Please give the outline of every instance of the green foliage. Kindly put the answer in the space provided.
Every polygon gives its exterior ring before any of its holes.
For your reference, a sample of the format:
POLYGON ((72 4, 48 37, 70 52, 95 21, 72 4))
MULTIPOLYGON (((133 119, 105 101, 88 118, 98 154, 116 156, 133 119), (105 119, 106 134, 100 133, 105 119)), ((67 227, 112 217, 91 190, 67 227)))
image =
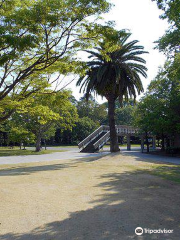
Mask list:
POLYGON ((160 98, 161 97, 157 98, 155 96, 151 95, 146 95, 140 102, 137 107, 137 109, 134 114, 135 122, 135 124, 143 131, 141 132, 146 132, 153 133, 158 135, 159 134, 165 133, 170 130, 169 127, 169 119, 167 114, 168 112, 168 108, 164 99, 160 98))
POLYGON ((87 117, 94 121, 96 123, 103 124, 105 119, 107 118, 107 113, 106 106, 103 104, 98 104, 92 97, 87 101, 84 96, 83 98, 82 98, 78 101, 77 105, 76 105, 79 117, 80 118, 87 117))
POLYGON ((117 125, 127 125, 132 126, 134 122, 134 115, 135 107, 130 105, 126 105, 128 106, 125 106, 121 108, 116 108, 115 113, 116 126, 117 125))
MULTIPOLYGON (((136 108, 136 103, 131 99, 129 99, 128 102, 124 100, 122 104, 122 107, 118 100, 116 100, 115 105, 115 117, 116 125, 133 125, 134 123, 134 112, 136 108)), ((108 117, 106 113, 106 117, 105 115, 103 122, 104 125, 108 125, 108 117)), ((106 102, 101 105, 106 109, 106 112, 108 112, 108 102, 106 102)))
POLYGON ((71 92, 63 90, 65 91, 58 92, 53 94, 52 93, 42 94, 37 94, 31 98, 31 101, 29 101, 29 105, 22 112, 22 108, 19 113, 18 111, 12 115, 11 124, 16 127, 11 127, 10 134, 12 137, 14 133, 14 140, 18 138, 18 134, 22 134, 25 138, 26 134, 29 139, 31 135, 35 136, 35 140, 40 142, 41 138, 48 139, 52 136, 54 136, 57 127, 61 127, 63 129, 71 129, 75 123, 77 119, 77 112, 75 107, 69 100, 71 92), (15 133, 16 129, 17 133, 15 133))
POLYGON ((115 124, 115 102, 118 97, 122 107, 123 97, 127 101, 129 97, 136 99, 136 95, 143 92, 143 87, 140 76, 147 77, 146 73, 147 69, 145 66, 146 61, 140 56, 145 53, 143 46, 135 45, 139 42, 136 40, 127 43, 127 41, 131 35, 123 30, 119 32, 119 39, 117 38, 118 34, 115 34, 116 41, 112 42, 112 38, 108 38, 100 43, 99 42, 99 47, 95 47, 95 51, 86 51, 90 54, 89 58, 93 60, 87 62, 87 66, 88 68, 85 74, 80 77, 77 83, 78 86, 81 86, 81 90, 83 89, 86 94, 87 101, 93 92, 100 95, 104 97, 108 100, 108 117, 110 129, 110 151, 115 152, 119 151, 119 147, 117 139, 117 134, 115 124), (110 42, 112 44, 110 48, 108 47, 110 42))
POLYGON ((136 125, 142 129, 142 131, 149 132, 153 133, 159 136, 165 136, 169 138, 173 141, 176 135, 180 133, 180 123, 179 125, 180 119, 180 84, 179 80, 180 74, 180 62, 179 53, 175 55, 175 60, 172 62, 166 62, 164 69, 161 69, 156 78, 151 83, 148 88, 148 91, 145 96, 141 100, 138 105, 137 109, 135 112, 135 119, 136 125))
MULTIPOLYGON (((47 136, 48 134, 49 128, 52 133, 53 131, 52 127, 59 126, 64 129, 71 128, 75 122, 77 118, 77 115, 75 107, 70 103, 69 99, 70 93, 67 91, 61 91, 63 92, 58 92, 54 94, 39 95, 35 97, 33 104, 28 108, 24 114, 23 118, 25 117, 27 120, 27 128, 31 130, 36 136, 39 134, 43 134, 47 136)), ((55 133, 55 128, 54 131, 55 133)))
POLYGON ((83 140, 99 127, 100 125, 96 123, 91 119, 88 117, 82 117, 84 118, 79 118, 77 122, 76 121, 76 125, 73 129, 72 133, 74 142, 77 142, 78 143, 83 140))
POLYGON ((27 130, 22 128, 22 127, 18 126, 20 127, 11 127, 9 135, 9 141, 15 143, 19 143, 21 146, 22 142, 25 147, 26 144, 33 143, 35 139, 35 135, 27 130))
POLYGON ((119 98, 121 104, 124 96, 127 100, 129 96, 136 98, 136 93, 140 94, 143 90, 142 81, 141 83, 140 75, 147 77, 146 72, 147 68, 144 66, 145 60, 139 56, 147 52, 143 51, 144 47, 136 45, 138 41, 127 42, 128 38, 130 37, 130 33, 125 34, 122 30, 121 36, 116 44, 116 50, 110 51, 110 53, 106 47, 106 43, 102 43, 97 49, 97 51, 86 51, 91 55, 88 57, 93 59, 86 64, 89 68, 84 76, 81 77, 77 83, 78 87, 80 84, 82 89, 86 92, 87 99, 93 91, 98 94, 107 98, 108 100, 111 95, 115 99, 119 98))
POLYGON ((180 10, 180 5, 179 0, 154 0, 152 1, 156 1, 159 9, 163 10, 164 12, 161 16, 162 19, 167 19, 169 24, 170 24, 169 30, 166 31, 165 35, 160 38, 158 42, 158 46, 160 51, 164 51, 168 53, 170 53, 175 50, 178 51, 179 51, 180 40, 179 35, 180 37, 180 18, 179 14, 180 10))
POLYGON ((100 14, 108 11, 111 5, 105 0, 82 0, 78 1, 74 0, 35 0, 37 1, 19 0, 1 0, 0 5, 0 78, 0 120, 4 121, 13 113, 20 101, 24 101, 28 97, 36 92, 44 92, 44 89, 49 88, 53 81, 49 81, 48 75, 55 73, 66 75, 72 72, 78 73, 83 71, 83 66, 77 59, 73 58, 76 52, 95 44, 103 37, 99 34, 103 27, 94 23, 94 18, 98 18, 100 14), (9 104, 7 104, 7 99, 9 104))
POLYGON ((21 150, 20 149, 16 149, 16 147, 15 147, 12 149, 11 150, 8 146, 8 148, 3 148, 5 147, 1 148, 0 146, 0 157, 9 156, 20 156, 35 155, 48 154, 56 152, 63 152, 59 150, 43 150, 39 152, 35 152, 34 150, 25 149, 21 150))
POLYGON ((166 149, 166 153, 170 154, 174 155, 172 154, 176 154, 180 153, 180 148, 176 147, 169 147, 166 149))

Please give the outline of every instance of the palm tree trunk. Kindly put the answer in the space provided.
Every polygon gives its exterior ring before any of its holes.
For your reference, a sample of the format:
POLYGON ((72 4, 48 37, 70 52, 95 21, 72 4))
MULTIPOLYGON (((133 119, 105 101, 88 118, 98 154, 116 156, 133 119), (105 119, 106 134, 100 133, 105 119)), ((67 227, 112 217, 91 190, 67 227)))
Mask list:
POLYGON ((115 124, 115 100, 114 98, 110 98, 109 100, 108 98, 108 115, 110 131, 110 151, 113 152, 117 152, 121 150, 119 148, 117 135, 115 124))

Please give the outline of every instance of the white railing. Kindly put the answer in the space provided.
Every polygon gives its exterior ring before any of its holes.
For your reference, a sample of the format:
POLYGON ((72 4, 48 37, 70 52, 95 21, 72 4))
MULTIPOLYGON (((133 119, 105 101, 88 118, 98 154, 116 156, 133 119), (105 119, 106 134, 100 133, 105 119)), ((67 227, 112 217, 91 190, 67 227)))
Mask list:
POLYGON ((117 125, 116 127, 118 135, 119 134, 134 134, 138 133, 139 129, 131 126, 121 125, 117 125))
POLYGON ((93 144, 94 148, 97 149, 97 148, 100 149, 106 142, 107 144, 108 139, 109 141, 110 135, 110 131, 108 131, 103 137, 102 135, 102 139, 101 137, 97 142, 93 144))
MULTIPOLYGON (((105 125, 103 125, 101 126, 86 138, 81 142, 78 145, 79 149, 84 148, 90 143, 103 132, 107 132, 107 136, 106 134, 99 140, 94 144, 97 148, 99 142, 99 145, 102 139, 105 140, 109 133, 109 126, 105 125)), ((137 134, 139 131, 139 129, 131 126, 123 125, 118 125, 116 126, 117 134, 120 135, 133 134, 137 134)), ((107 142, 109 139, 108 137, 108 139, 107 142)))
POLYGON ((104 131, 106 132, 106 130, 107 132, 109 127, 107 126, 103 126, 103 125, 101 126, 86 138, 81 142, 78 144, 79 149, 80 148, 84 148, 98 136, 104 131))

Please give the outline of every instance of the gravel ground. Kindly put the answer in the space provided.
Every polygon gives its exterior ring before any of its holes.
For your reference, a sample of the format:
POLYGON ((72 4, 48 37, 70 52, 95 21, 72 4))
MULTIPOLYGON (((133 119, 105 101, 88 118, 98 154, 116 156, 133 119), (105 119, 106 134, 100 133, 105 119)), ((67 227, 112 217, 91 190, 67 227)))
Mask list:
POLYGON ((164 164, 154 162, 149 159, 144 159, 140 156, 136 156, 123 153, 119 153, 97 158, 80 159, 39 162, 33 163, 21 163, 14 165, 1 165, 0 170, 0 240, 123 240, 130 239, 147 240, 151 239, 172 240, 180 240, 180 185, 175 183, 147 173, 146 170, 159 165, 163 166, 164 164), (175 232, 172 234, 144 234, 141 236, 136 236, 135 231, 136 227, 155 229, 169 229, 175 232))

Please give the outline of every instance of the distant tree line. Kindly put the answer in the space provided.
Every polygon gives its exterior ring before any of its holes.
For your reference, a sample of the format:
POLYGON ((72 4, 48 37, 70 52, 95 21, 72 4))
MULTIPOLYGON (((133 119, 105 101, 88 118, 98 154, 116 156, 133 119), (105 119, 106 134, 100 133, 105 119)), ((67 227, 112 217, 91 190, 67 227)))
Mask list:
MULTIPOLYGON (((36 102, 30 104, 29 108, 24 111, 24 113, 14 113, 9 120, 6 121, 2 126, 0 134, 0 143, 2 146, 11 145, 19 145, 20 147, 24 145, 32 145, 36 144, 37 148, 48 145, 76 145, 95 130, 101 125, 108 125, 108 117, 107 113, 108 109, 108 104, 106 103, 99 104, 92 96, 88 102, 84 96, 80 100, 76 100, 69 91, 64 91, 57 96, 51 95, 51 97, 42 95, 37 101, 38 105, 37 109, 36 102)), ((134 105, 132 101, 125 104, 123 108, 119 108, 119 102, 116 100, 116 123, 119 125, 133 125, 133 119, 134 105)))

